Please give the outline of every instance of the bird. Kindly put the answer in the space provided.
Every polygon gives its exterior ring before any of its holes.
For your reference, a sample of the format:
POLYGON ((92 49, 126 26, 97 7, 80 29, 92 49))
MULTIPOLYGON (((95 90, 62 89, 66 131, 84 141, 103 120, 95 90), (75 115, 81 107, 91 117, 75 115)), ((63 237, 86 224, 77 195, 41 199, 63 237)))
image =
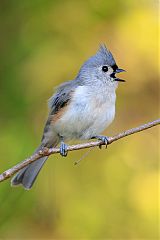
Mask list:
MULTIPOLYGON (((105 44, 101 44, 97 52, 87 60, 83 64, 74 80, 71 80, 63 83, 57 87, 55 92, 48 102, 49 110, 48 118, 46 122, 40 146, 36 149, 35 153, 39 152, 42 148, 46 147, 48 148, 55 147, 60 143, 60 155, 67 157, 67 146, 66 141, 77 139, 78 140, 98 139, 102 141, 107 145, 108 137, 100 134, 113 122, 115 115, 116 91, 119 82, 125 82, 125 80, 118 78, 115 74, 125 71, 117 66, 116 62, 111 52, 107 48, 105 44)), ((21 185, 24 189, 29 190, 33 185, 42 167, 49 156, 45 156, 18 171, 18 173, 11 179, 11 186, 17 186, 21 185)))

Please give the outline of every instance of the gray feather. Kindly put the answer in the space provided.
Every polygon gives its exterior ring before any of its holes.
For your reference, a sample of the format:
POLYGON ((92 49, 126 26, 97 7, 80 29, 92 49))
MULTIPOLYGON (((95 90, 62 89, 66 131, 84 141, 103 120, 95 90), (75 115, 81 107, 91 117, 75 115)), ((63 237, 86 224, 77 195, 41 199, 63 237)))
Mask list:
POLYGON ((104 44, 102 44, 99 49, 96 54, 87 60, 83 65, 81 69, 91 67, 105 65, 114 66, 116 63, 111 52, 110 52, 104 44))
POLYGON ((11 181, 11 185, 14 186, 23 185, 24 188, 29 190, 33 185, 33 184, 35 181, 37 176, 48 157, 46 156, 34 162, 27 166, 23 169, 18 172, 12 179, 11 181))
POLYGON ((49 99, 48 103, 49 107, 51 110, 51 114, 55 114, 56 113, 68 103, 71 98, 72 94, 78 85, 79 85, 77 81, 73 80, 72 81, 68 81, 60 85, 57 89, 56 94, 55 94, 49 99))

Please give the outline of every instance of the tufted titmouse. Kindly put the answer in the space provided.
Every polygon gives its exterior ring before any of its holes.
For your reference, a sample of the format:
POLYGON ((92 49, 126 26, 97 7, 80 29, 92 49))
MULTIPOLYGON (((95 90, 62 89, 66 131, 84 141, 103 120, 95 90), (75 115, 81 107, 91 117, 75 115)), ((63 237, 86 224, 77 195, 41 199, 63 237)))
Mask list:
MULTIPOLYGON (((124 83, 124 80, 117 78, 114 74, 125 71, 123 69, 119 69, 110 51, 109 52, 105 45, 101 45, 97 53, 86 61, 82 66, 77 76, 74 80, 66 82, 59 86, 56 92, 49 100, 49 107, 50 109, 48 119, 45 126, 41 144, 35 152, 39 151, 43 147, 54 147, 60 143, 60 152, 62 156, 67 156, 67 146, 65 143, 66 140, 77 139, 87 139, 96 138, 102 140, 107 144, 107 137, 98 135, 113 121, 115 114, 116 89, 119 81, 124 83)), ((12 186, 21 185, 26 189, 30 189, 32 186, 38 174, 48 157, 45 156, 22 169, 12 178, 11 182, 12 186)))

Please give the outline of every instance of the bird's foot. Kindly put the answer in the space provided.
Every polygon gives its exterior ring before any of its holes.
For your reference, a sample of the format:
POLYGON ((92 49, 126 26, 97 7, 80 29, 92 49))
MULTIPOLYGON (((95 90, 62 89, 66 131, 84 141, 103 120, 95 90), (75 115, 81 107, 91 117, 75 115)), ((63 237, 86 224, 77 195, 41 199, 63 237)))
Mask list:
POLYGON ((67 148, 69 146, 62 141, 60 147, 60 152, 61 156, 66 157, 68 153, 67 148))
MULTIPOLYGON (((107 149, 108 141, 108 137, 106 136, 96 136, 92 138, 94 138, 102 141, 102 142, 106 147, 107 149)), ((102 147, 102 145, 99 145, 100 150, 102 147)))

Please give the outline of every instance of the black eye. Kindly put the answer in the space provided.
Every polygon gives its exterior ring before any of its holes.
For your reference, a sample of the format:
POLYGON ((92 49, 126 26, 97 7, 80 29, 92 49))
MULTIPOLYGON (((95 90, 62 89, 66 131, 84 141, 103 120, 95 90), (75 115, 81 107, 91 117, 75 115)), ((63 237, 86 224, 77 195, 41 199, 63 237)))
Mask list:
POLYGON ((102 69, 103 72, 107 72, 108 71, 108 67, 107 66, 103 66, 102 69))

